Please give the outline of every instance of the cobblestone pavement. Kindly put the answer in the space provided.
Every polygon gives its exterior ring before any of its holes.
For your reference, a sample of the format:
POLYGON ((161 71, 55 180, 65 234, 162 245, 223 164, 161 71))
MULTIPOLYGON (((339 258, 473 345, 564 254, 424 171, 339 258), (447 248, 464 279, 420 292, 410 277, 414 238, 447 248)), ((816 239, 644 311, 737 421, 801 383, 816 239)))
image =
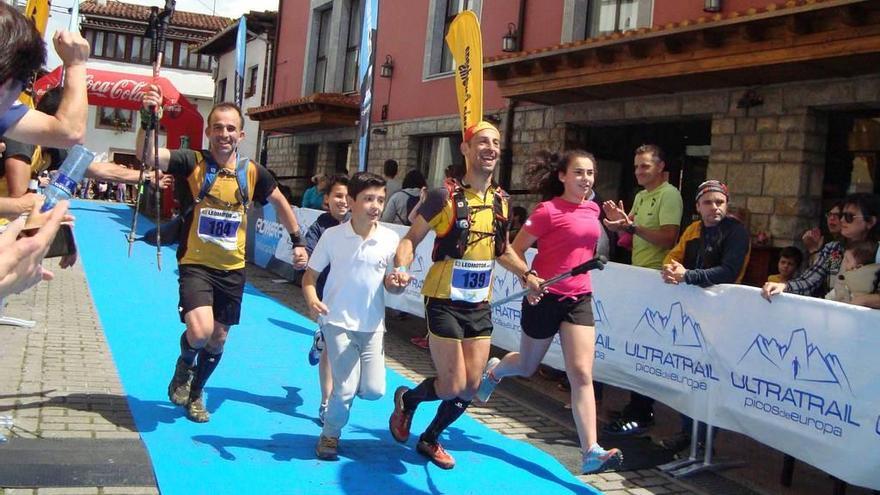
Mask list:
MULTIPOLYGON (((0 415, 11 415, 16 426, 0 432, 19 439, 91 439, 97 442, 110 439, 139 440, 126 400, 80 266, 67 270, 55 270, 56 279, 20 295, 8 297, 5 315, 37 321, 35 328, 0 327, 3 337, 0 353, 0 415)), ((468 409, 474 418, 510 437, 527 441, 551 453, 572 470, 578 459, 577 439, 572 424, 547 414, 500 388, 489 405, 468 409)), ((724 488, 699 488, 669 477, 654 469, 648 469, 578 477, 583 481, 611 495, 754 493, 748 490, 731 490, 729 482, 724 488)), ((422 331, 424 324, 420 318, 389 318, 386 353, 389 368, 414 381, 434 372, 429 355, 409 343, 408 338, 422 331)), ((0 494, 60 494, 137 495, 158 493, 156 486, 120 486, 53 488, 3 488, 0 479, 0 494)), ((259 268, 248 267, 248 279, 258 288, 298 311, 305 312, 299 288, 287 283, 276 283, 277 277, 259 268)), ((538 383, 537 388, 549 394, 549 384, 538 383)), ((781 493, 772 488, 760 491, 766 493, 781 493)))

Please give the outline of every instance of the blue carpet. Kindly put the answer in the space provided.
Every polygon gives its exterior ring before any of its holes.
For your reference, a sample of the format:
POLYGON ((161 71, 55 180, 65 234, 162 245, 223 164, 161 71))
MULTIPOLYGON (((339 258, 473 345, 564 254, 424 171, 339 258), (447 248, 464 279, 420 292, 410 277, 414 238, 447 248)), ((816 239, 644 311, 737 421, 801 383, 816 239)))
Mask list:
MULTIPOLYGON (((509 439, 464 416, 441 437, 458 464, 453 471, 444 471, 428 463, 414 451, 415 434, 406 445, 397 444, 386 430, 392 404, 390 391, 409 382, 389 370, 387 395, 376 402, 355 400, 350 423, 343 431, 339 462, 317 461, 313 451, 320 429, 315 418, 320 398, 316 368, 308 365, 306 356, 315 324, 250 286, 245 289, 241 325, 232 328, 222 361, 207 387, 207 406, 213 417, 207 425, 187 421, 183 410, 167 401, 166 389, 178 351, 178 338, 183 329, 176 312, 178 294, 175 251, 163 248, 161 273, 156 270, 156 249, 139 241, 129 260, 125 238, 131 217, 129 207, 109 203, 75 202, 77 240, 91 292, 136 423, 150 454, 162 494, 235 493, 307 494, 518 494, 597 493, 574 478, 551 456, 523 442, 509 439)), ((416 415, 412 431, 423 431, 437 406, 426 403, 416 415)), ((141 233, 153 225, 141 218, 141 233)))

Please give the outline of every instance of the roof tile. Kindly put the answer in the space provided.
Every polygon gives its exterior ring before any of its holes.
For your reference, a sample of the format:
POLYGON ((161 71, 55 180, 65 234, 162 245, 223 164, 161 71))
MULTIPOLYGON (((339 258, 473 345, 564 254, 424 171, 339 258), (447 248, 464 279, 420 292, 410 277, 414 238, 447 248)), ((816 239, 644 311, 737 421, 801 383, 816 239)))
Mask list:
MULTIPOLYGON (((80 12, 84 15, 99 15, 139 21, 148 21, 151 7, 109 0, 103 5, 98 4, 95 0, 87 0, 80 5, 80 12)), ((219 31, 234 21, 225 17, 175 10, 171 20, 172 26, 215 31, 219 31)))

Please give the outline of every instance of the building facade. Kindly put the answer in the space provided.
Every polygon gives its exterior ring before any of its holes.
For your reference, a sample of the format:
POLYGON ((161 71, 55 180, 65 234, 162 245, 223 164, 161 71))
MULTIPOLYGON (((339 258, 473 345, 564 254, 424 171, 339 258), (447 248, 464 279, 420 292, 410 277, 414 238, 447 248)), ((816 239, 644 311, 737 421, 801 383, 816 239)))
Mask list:
MULTIPOLYGON (((81 33, 89 41, 91 52, 87 68, 141 75, 152 75, 152 54, 151 39, 145 37, 150 11, 149 7, 121 2, 89 0, 80 4, 81 33)), ((210 56, 193 53, 197 46, 233 22, 229 18, 179 11, 175 11, 166 33, 166 48, 160 75, 166 78, 205 116, 213 103, 214 87, 212 76, 213 63, 210 56)), ((129 164, 135 160, 135 136, 139 123, 136 111, 90 105, 86 146, 97 153, 106 153, 109 160, 129 164)), ((160 145, 165 145, 165 133, 160 131, 160 145)))
MULTIPOLYGON (((497 179, 513 196, 514 203, 532 206, 538 197, 529 194, 522 175, 531 156, 542 149, 584 148, 599 159, 597 189, 604 197, 630 201, 638 189, 632 173, 632 152, 641 143, 656 143, 666 150, 671 182, 682 190, 687 211, 683 223, 690 223, 695 187, 706 178, 725 180, 731 188, 733 205, 740 209, 753 235, 766 234, 776 247, 796 243, 804 229, 818 225, 824 206, 850 192, 877 192, 877 151, 880 147, 880 37, 880 5, 866 0, 792 0, 774 3, 763 0, 722 0, 716 12, 704 12, 704 2, 685 0, 564 0, 559 2, 467 0, 380 1, 376 65, 393 63, 391 78, 375 78, 369 170, 379 171, 385 158, 397 159, 405 170, 418 167, 435 186, 447 165, 460 163, 460 130, 449 54, 442 39, 453 16, 465 8, 475 10, 481 22, 485 63, 484 114, 501 128, 504 152, 497 179), (515 46, 514 53, 501 51, 505 35, 515 46)), ((352 162, 358 97, 344 82, 357 0, 281 0, 279 16, 277 67, 271 103, 249 112, 271 136, 268 141, 268 164, 300 191, 311 173, 357 168, 352 162)))
MULTIPOLYGON (((273 75, 271 59, 276 29, 276 12, 257 12, 253 11, 245 15, 247 28, 243 99, 243 108, 255 107, 264 105, 269 83, 273 75)), ((238 22, 233 22, 229 26, 201 44, 195 49, 195 53, 213 57, 216 68, 213 73, 215 84, 214 103, 235 101, 235 92, 236 35, 238 31, 238 22)), ((255 160, 260 162, 261 152, 261 137, 258 122, 246 118, 244 126, 245 137, 239 144, 240 151, 255 160)))

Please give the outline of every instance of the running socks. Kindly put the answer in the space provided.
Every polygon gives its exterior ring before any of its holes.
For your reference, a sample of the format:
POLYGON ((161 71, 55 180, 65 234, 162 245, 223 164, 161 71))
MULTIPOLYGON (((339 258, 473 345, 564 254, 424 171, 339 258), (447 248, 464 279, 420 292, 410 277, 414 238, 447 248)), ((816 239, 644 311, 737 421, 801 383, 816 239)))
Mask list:
POLYGON ((419 385, 403 394, 403 400, 404 410, 408 412, 414 411, 421 402, 428 401, 435 401, 440 400, 436 393, 435 386, 436 377, 431 377, 422 381, 419 385))
POLYGON ((436 443, 440 434, 463 414, 471 403, 471 401, 467 401, 458 397, 451 400, 444 400, 439 407, 436 415, 424 433, 420 436, 420 440, 430 443, 436 443))
POLYGON ((198 363, 193 381, 191 387, 190 398, 194 400, 200 397, 205 384, 218 365, 223 353, 213 354, 204 349, 198 351, 199 356, 198 363))
POLYGON ((192 368, 195 362, 197 356, 199 352, 199 349, 194 348, 190 345, 186 336, 186 330, 181 334, 180 341, 180 348, 181 352, 180 357, 183 362, 190 368, 192 368))

